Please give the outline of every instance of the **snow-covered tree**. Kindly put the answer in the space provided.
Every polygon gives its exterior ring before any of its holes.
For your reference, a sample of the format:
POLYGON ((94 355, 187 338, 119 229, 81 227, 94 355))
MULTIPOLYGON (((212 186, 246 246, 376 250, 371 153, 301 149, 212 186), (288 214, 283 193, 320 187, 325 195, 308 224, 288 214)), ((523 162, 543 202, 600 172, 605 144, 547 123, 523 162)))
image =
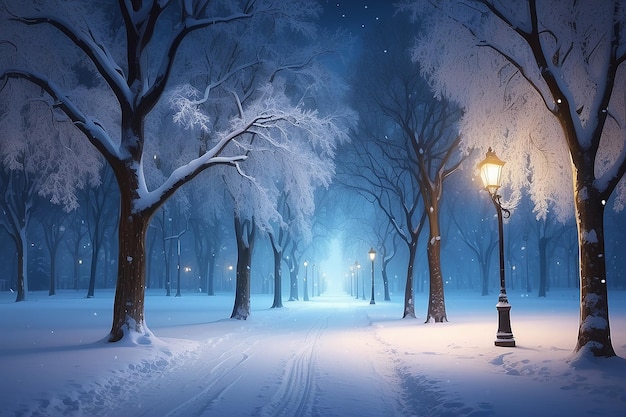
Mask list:
POLYGON ((579 329, 575 352, 605 357, 616 355, 611 344, 606 279, 604 224, 605 203, 614 195, 615 209, 621 210, 626 200, 626 183, 622 180, 626 167, 625 102, 626 6, 622 1, 451 0, 437 1, 404 1, 402 8, 424 16, 429 22, 429 33, 420 39, 415 54, 437 95, 450 97, 460 103, 465 112, 461 128, 465 147, 486 150, 490 145, 507 164, 505 183, 513 190, 512 201, 526 188, 533 199, 537 216, 544 217, 551 204, 557 218, 564 219, 574 210, 578 227, 581 299, 579 329))
POLYGON ((4 87, 5 100, 0 100, 0 181, 3 190, 0 205, 3 213, 0 217, 0 223, 7 231, 16 247, 18 256, 17 301, 25 301, 28 291, 27 265, 28 261, 28 247, 27 234, 35 201, 39 196, 47 198, 54 204, 60 204, 67 212, 78 207, 77 189, 96 185, 100 179, 98 171, 101 164, 95 151, 82 140, 66 118, 50 108, 38 90, 28 83, 20 82, 4 87))
MULTIPOLYGON (((240 168, 252 150, 249 146, 250 137, 258 137, 260 141, 283 136, 290 129, 300 129, 309 142, 318 143, 328 139, 319 135, 320 131, 333 125, 310 110, 284 100, 285 92, 266 84, 264 92, 243 106, 244 98, 235 91, 229 96, 220 96, 224 102, 236 103, 237 113, 219 113, 220 107, 212 108, 206 116, 221 117, 225 122, 222 129, 206 132, 210 135, 209 148, 172 170, 164 181, 155 188, 148 188, 144 171, 147 159, 153 157, 145 152, 146 143, 158 133, 148 133, 146 127, 149 116, 164 96, 171 78, 187 69, 184 64, 205 55, 209 60, 221 58, 212 54, 216 44, 206 43, 202 51, 192 51, 182 47, 185 41, 204 32, 224 30, 226 37, 240 37, 255 20, 267 17, 272 19, 276 31, 291 31, 304 33, 313 29, 306 20, 320 12, 315 4, 305 0, 285 2, 263 1, 195 1, 119 0, 120 15, 111 12, 107 4, 100 5, 121 27, 107 26, 100 20, 90 18, 88 26, 84 16, 93 16, 100 8, 91 2, 80 3, 84 7, 64 7, 66 3, 46 4, 44 10, 11 11, 9 39, 25 59, 0 70, 0 81, 6 86, 8 81, 20 79, 29 81, 44 90, 56 107, 64 113, 104 157, 113 170, 120 189, 119 260, 112 328, 108 340, 114 342, 126 337, 149 343, 152 335, 145 323, 144 314, 145 263, 145 236, 150 219, 160 206, 182 186, 208 168, 223 165, 240 168), (71 89, 59 75, 42 69, 36 70, 33 62, 39 58, 29 55, 29 46, 20 44, 20 33, 25 30, 58 35, 50 48, 61 56, 68 50, 81 52, 84 61, 77 62, 95 71, 94 82, 114 96, 118 103, 119 124, 111 126, 99 123, 96 112, 90 112, 73 98, 71 89)), ((245 66, 230 68, 228 73, 206 74, 209 87, 223 80, 236 78, 242 85, 251 81, 245 66)), ((178 112, 181 117, 197 115, 197 105, 185 100, 189 107, 178 112)), ((162 138, 170 147, 176 138, 162 138)), ((194 123, 193 129, 205 127, 194 123)), ((92 99, 98 101, 97 93, 92 99)))
MULTIPOLYGON (((319 186, 327 186, 334 171, 333 159, 336 143, 346 138, 344 125, 354 118, 350 110, 341 107, 343 86, 320 59, 337 49, 335 38, 323 34, 312 39, 311 34, 290 31, 288 37, 269 19, 258 19, 246 25, 245 29, 238 37, 223 33, 192 40, 216 45, 215 51, 222 58, 201 63, 190 62, 189 66, 197 76, 178 86, 171 96, 175 120, 200 137, 199 150, 205 153, 207 133, 225 128, 232 116, 250 111, 283 114, 289 119, 288 123, 276 124, 276 129, 267 130, 251 129, 249 135, 242 135, 237 142, 249 156, 237 171, 221 169, 214 177, 223 178, 224 191, 232 199, 238 252, 235 301, 232 318, 246 319, 250 312, 250 280, 253 242, 257 236, 288 231, 292 238, 310 240, 310 224, 314 209, 314 189, 319 186), (288 212, 279 211, 278 203, 282 199, 289 208, 288 212), (248 76, 245 83, 233 68, 242 70, 248 76), (213 74, 214 79, 207 80, 206 74, 213 74), (285 111, 293 111, 290 117, 285 111)), ((276 250, 282 253, 284 249, 276 239, 271 239, 276 250)), ((280 268, 280 261, 274 268, 280 268)))

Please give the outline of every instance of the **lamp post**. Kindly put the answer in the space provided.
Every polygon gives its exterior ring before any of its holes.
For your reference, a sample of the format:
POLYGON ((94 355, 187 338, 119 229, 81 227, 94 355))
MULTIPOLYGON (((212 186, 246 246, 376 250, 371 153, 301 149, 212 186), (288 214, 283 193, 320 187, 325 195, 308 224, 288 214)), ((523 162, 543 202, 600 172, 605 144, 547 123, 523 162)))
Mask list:
POLYGON ((490 147, 485 158, 479 165, 480 172, 483 183, 489 194, 496 209, 498 221, 499 245, 500 279, 500 291, 496 307, 498 314, 498 329, 494 343, 496 346, 511 347, 515 347, 515 340, 511 329, 510 318, 510 306, 506 292, 504 258, 503 227, 503 217, 510 217, 510 211, 502 207, 500 200, 501 196, 497 192, 501 183, 501 176, 502 168, 505 163, 497 157, 490 147))
POLYGON ((308 290, 308 261, 305 260, 303 266, 304 264, 305 270, 305 276, 303 284, 304 284, 304 293, 303 300, 305 301, 309 301, 308 290))
POLYGON ((370 305, 375 304, 375 298, 374 277, 374 263, 376 255, 376 251, 372 247, 368 253, 370 261, 371 261, 371 272, 372 276, 371 283, 371 294, 370 305))

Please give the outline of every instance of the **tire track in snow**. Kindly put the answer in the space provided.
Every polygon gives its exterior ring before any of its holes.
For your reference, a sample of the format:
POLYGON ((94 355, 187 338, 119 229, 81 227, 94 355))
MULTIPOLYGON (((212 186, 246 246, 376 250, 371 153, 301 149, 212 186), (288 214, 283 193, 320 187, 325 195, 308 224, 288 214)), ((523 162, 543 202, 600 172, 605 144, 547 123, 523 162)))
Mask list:
POLYGON ((280 387, 272 397, 271 402, 260 410, 260 416, 265 417, 303 417, 311 414, 311 401, 314 397, 315 385, 314 365, 317 345, 323 332, 328 326, 328 317, 325 317, 315 323, 307 332, 304 339, 303 347, 296 352, 293 357, 289 359, 280 387))

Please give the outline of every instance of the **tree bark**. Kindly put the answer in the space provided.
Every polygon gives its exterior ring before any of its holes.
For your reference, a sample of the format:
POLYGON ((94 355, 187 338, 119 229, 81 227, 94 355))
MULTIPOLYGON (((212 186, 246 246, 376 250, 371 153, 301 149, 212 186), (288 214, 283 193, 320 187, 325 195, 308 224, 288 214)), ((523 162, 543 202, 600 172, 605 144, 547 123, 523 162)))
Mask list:
POLYGON ((235 217, 235 228, 238 252, 237 268, 236 275, 236 289, 234 306, 231 314, 231 318, 242 320, 246 320, 250 314, 250 277, 252 253, 254 240, 254 231, 255 227, 252 221, 242 221, 237 217, 235 217))
POLYGON ((416 318, 414 304, 413 276, 414 264, 416 255, 417 245, 417 236, 412 236, 413 238, 409 247, 409 258, 407 270, 406 284, 405 289, 403 318, 411 317, 412 318, 416 318))
POLYGON ((119 244, 117 282, 114 301, 112 327, 108 338, 109 342, 116 342, 133 333, 147 339, 139 339, 135 342, 142 344, 147 343, 153 336, 146 325, 144 317, 144 309, 146 274, 145 244, 148 226, 151 218, 158 206, 154 206, 141 210, 136 209, 135 205, 138 201, 138 178, 133 161, 119 161, 112 165, 120 190, 120 211, 118 240, 119 244))
POLYGON ((575 352, 588 349, 595 357, 611 357, 616 355, 611 343, 609 322, 604 239, 604 207, 602 198, 589 178, 593 178, 593 163, 588 170, 591 174, 586 176, 580 169, 575 178, 575 202, 580 252, 580 316, 578 336, 575 352))
MULTIPOLYGON (((145 285, 145 238, 150 216, 142 212, 132 213, 129 204, 122 203, 119 230, 119 250, 117 283, 113 311, 113 322, 108 341, 113 342, 121 340, 124 336, 134 332, 149 337, 153 336, 145 324, 144 315, 145 285)), ((126 196, 126 189, 122 188, 122 201, 126 196)))
POLYGON ((25 229, 23 229, 18 233, 16 234, 15 238, 17 253, 17 265, 18 269, 17 284, 17 291, 16 302, 25 301, 28 290, 27 279, 27 247, 25 244, 25 229))
POLYGON ((381 268, 381 272, 383 280, 384 296, 384 300, 386 301, 390 301, 389 281, 388 276, 388 272, 386 267, 387 261, 383 261, 383 267, 381 268))
POLYGON ((96 275, 98 260, 98 254, 100 250, 100 243, 98 238, 92 240, 92 252, 90 270, 90 276, 88 290, 87 294, 87 298, 93 298, 95 295, 95 285, 96 275))
POLYGON ((446 312, 444 294, 443 276, 441 270, 440 254, 441 242, 438 238, 432 238, 428 245, 427 253, 430 275, 430 286, 428 310, 426 320, 428 323, 431 319, 437 322, 444 322, 448 321, 446 312))
POLYGON ((290 296, 289 301, 297 301, 299 300, 298 291, 298 270, 297 268, 293 268, 291 269, 290 270, 290 296))
POLYGON ((296 246, 294 242, 292 242, 291 257, 288 258, 288 262, 290 275, 290 297, 288 301, 295 301, 299 300, 298 291, 298 279, 299 265, 297 264, 295 255, 296 251, 296 246))
POLYGON ((277 247, 276 243, 272 234, 270 234, 270 239, 273 252, 274 260, 274 296, 273 303, 271 308, 283 308, 282 299, 282 267, 281 269, 282 261, 282 251, 277 247))
POLYGON ((427 255, 428 261, 430 282, 429 289, 429 300, 426 321, 428 323, 431 319, 437 322, 446 322, 447 318, 445 305, 443 277, 441 269, 441 239, 439 226, 438 207, 436 200, 432 198, 432 204, 428 214, 429 224, 429 241, 427 245, 427 255))
POLYGON ((50 252, 50 279, 49 296, 55 295, 56 293, 56 247, 54 250, 50 252))
POLYGON ((489 296, 489 268, 491 256, 486 259, 481 259, 480 262, 482 277, 481 296, 489 296))

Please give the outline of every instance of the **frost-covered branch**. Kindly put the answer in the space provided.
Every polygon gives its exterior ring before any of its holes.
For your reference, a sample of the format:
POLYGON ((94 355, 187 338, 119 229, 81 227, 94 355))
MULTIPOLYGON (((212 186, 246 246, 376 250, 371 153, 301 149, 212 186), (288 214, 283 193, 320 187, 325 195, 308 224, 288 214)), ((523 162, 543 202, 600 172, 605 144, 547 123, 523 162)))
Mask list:
POLYGON ((27 80, 40 87, 54 100, 53 106, 61 109, 70 119, 75 126, 86 135, 90 142, 107 158, 113 158, 120 159, 118 147, 102 126, 90 117, 87 116, 63 91, 59 86, 42 75, 32 72, 21 70, 9 70, 0 75, 0 89, 10 78, 27 80))
POLYGON ((161 65, 156 74, 154 83, 143 93, 138 110, 145 114, 151 109, 158 98, 162 95, 174 64, 175 62, 174 58, 183 40, 192 32, 214 25, 230 23, 239 20, 252 18, 255 14, 237 13, 230 16, 213 18, 197 19, 188 16, 176 27, 167 43, 166 50, 162 60, 161 65))

